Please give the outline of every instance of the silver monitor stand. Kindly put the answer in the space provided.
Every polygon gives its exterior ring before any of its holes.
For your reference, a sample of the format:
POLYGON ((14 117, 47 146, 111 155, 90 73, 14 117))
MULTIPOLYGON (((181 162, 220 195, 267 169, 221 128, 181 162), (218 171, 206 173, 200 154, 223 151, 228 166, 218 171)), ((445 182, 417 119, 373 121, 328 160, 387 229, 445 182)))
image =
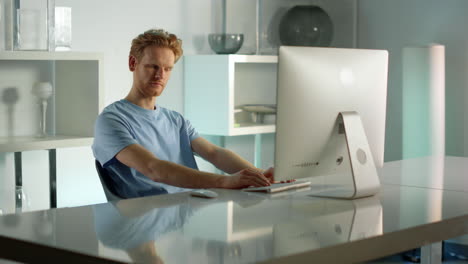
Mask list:
POLYGON ((339 112, 335 126, 332 133, 316 166, 316 174, 322 172, 324 176, 320 176, 316 179, 312 178, 313 183, 320 182, 317 184, 313 184, 313 196, 327 197, 347 199, 353 199, 371 196, 379 192, 380 187, 380 183, 374 161, 360 116, 357 112, 339 112))

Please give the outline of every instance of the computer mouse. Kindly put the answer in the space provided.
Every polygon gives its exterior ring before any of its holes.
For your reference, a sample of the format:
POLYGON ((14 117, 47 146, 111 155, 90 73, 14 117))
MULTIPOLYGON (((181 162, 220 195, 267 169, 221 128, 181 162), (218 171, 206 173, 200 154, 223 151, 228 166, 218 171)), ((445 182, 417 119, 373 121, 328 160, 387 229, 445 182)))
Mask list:
POLYGON ((202 189, 195 189, 197 190, 192 190, 190 193, 191 196, 199 197, 204 198, 214 198, 218 197, 218 194, 215 192, 210 190, 202 189))

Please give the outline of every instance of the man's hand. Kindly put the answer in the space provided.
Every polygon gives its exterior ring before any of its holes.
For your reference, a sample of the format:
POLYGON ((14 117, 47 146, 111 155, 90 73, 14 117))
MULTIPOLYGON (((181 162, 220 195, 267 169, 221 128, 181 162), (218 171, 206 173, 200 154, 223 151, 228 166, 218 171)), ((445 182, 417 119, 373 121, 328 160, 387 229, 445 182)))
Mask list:
POLYGON ((268 178, 261 171, 254 169, 250 168, 246 168, 230 176, 223 177, 223 185, 222 183, 223 188, 236 189, 244 188, 252 186, 256 187, 269 186, 270 182, 268 178))
POLYGON ((274 169, 275 168, 271 167, 269 168, 263 172, 263 175, 268 179, 270 183, 274 183, 274 169))
POLYGON ((270 182, 271 183, 288 183, 297 181, 295 179, 279 181, 275 181, 274 178, 274 169, 275 168, 271 167, 270 168, 264 171, 263 174, 270 182))

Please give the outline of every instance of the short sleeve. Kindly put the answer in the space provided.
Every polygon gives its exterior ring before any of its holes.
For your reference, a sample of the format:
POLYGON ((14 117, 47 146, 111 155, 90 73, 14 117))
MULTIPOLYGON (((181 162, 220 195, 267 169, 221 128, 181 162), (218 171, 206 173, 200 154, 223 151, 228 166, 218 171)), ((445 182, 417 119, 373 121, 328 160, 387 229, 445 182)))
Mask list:
POLYGON ((134 136, 132 136, 130 127, 129 126, 122 117, 115 113, 109 112, 104 112, 97 118, 95 126, 95 135, 94 142, 92 147, 95 158, 104 166, 115 157, 115 155, 128 146, 137 143, 134 136))
POLYGON ((190 121, 184 118, 185 126, 187 133, 189 137, 190 141, 192 141, 197 138, 200 137, 198 133, 195 129, 191 124, 190 121))

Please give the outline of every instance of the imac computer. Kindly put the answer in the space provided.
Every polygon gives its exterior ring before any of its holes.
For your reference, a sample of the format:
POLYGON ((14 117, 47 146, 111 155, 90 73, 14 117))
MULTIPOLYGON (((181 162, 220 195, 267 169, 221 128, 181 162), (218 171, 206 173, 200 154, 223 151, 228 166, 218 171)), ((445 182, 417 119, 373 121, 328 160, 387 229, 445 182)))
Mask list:
POLYGON ((275 155, 275 179, 282 180, 307 178, 311 183, 312 195, 339 198, 352 199, 374 195, 379 191, 380 185, 376 167, 383 166, 385 128, 388 60, 388 51, 378 50, 282 46, 279 50, 278 78, 277 83, 277 109, 275 155))

